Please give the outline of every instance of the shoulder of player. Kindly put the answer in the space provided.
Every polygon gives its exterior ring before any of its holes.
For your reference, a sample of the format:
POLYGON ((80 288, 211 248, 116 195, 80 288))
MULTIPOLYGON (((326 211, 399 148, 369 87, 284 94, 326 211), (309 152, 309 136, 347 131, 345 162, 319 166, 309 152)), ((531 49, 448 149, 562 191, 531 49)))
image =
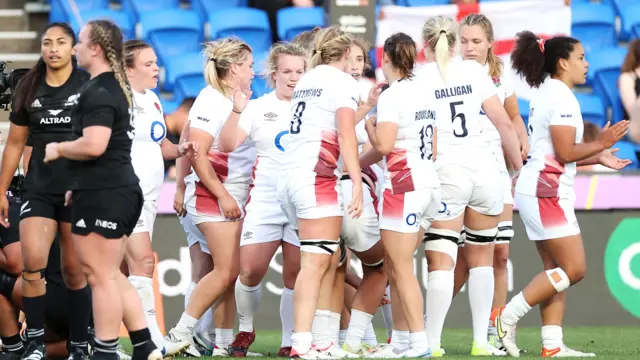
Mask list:
POLYGON ((103 86, 99 84, 91 84, 94 86, 89 86, 83 90, 80 97, 79 102, 85 106, 104 106, 116 108, 118 107, 117 102, 112 93, 108 89, 103 86))

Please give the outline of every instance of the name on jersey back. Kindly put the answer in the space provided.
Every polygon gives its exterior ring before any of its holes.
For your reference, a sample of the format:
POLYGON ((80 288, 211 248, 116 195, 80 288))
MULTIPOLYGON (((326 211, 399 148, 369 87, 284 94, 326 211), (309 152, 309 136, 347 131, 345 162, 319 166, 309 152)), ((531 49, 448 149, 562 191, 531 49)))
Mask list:
POLYGON ((320 97, 322 93, 323 89, 305 89, 303 90, 296 90, 294 91, 292 99, 295 100, 303 98, 320 97))
POLYGON ((436 115, 435 111, 431 110, 420 110, 415 113, 415 121, 428 120, 436 120, 436 115))
POLYGON ((459 86, 443 89, 435 90, 435 95, 436 99, 465 95, 472 93, 472 85, 465 85, 463 86, 459 86))

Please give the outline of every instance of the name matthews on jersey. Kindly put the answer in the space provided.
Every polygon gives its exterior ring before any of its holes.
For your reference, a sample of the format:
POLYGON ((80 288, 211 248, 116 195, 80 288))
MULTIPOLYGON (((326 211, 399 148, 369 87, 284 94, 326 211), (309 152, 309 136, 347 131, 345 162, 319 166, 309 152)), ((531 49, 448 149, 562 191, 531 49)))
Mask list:
POLYGON ((435 95, 436 99, 470 94, 472 93, 472 86, 470 85, 465 85, 463 86, 458 86, 450 88, 445 89, 435 90, 435 95))
POLYGON ((322 93, 323 89, 305 89, 303 90, 298 90, 294 91, 292 99, 296 100, 301 98, 320 97, 322 93))

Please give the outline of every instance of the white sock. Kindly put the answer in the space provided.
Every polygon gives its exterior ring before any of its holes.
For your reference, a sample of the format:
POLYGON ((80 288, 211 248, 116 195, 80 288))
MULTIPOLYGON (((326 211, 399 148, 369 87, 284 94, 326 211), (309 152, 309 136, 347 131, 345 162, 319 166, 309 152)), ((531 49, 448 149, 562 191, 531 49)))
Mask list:
POLYGON ((185 310, 189 302, 191 295, 197 284, 193 281, 189 283, 185 293, 184 304, 185 310))
POLYGON ((252 287, 242 284, 238 276, 235 286, 235 294, 237 307, 237 311, 239 316, 239 332, 254 332, 253 322, 254 316, 257 312, 259 307, 261 294, 261 283, 252 287))
POLYGON ((494 276, 493 267, 487 266, 477 267, 469 269, 468 288, 468 293, 470 306, 472 315, 473 335, 474 340, 477 346, 483 346, 487 344, 488 340, 488 332, 487 321, 490 318, 494 292, 494 276))
POLYGON ((216 326, 215 321, 214 312, 211 307, 207 309, 207 310, 199 320, 196 328, 198 333, 202 334, 206 333, 209 334, 212 339, 215 337, 214 330, 216 326))
POLYGON ((179 333, 192 335, 190 334, 192 334, 197 323, 197 320, 186 313, 183 312, 179 321, 175 328, 179 333))
POLYGON ((155 299, 153 287, 153 282, 152 278, 141 276, 129 276, 128 279, 136 290, 140 298, 147 322, 147 325, 151 335, 152 341, 160 348, 164 342, 164 338, 159 328, 157 321, 155 307, 155 299))
POLYGON ((454 271, 447 271, 438 270, 428 273, 428 279, 426 297, 426 315, 427 319, 426 328, 427 337, 434 348, 439 348, 441 343, 441 337, 446 317, 452 301, 454 282, 454 271))
POLYGON ((347 331, 349 330, 340 330, 339 333, 339 341, 338 345, 341 347, 345 344, 347 336, 347 331))
POLYGON ((323 350, 327 348, 331 345, 331 337, 329 336, 330 332, 327 330, 330 326, 330 322, 331 312, 328 310, 316 310, 312 325, 313 344, 315 345, 318 350, 323 350))
POLYGON ((223 349, 227 349, 234 338, 233 333, 233 329, 229 329, 217 328, 215 330, 215 345, 219 348, 223 349))
POLYGON ((541 330, 542 340, 543 347, 549 350, 555 349, 561 347, 563 344, 563 331, 561 326, 553 325, 549 325, 545 326, 542 326, 541 330))
POLYGON ((287 347, 292 346, 292 342, 291 337, 293 333, 294 324, 293 313, 293 290, 284 287, 281 297, 280 306, 280 315, 282 327, 282 338, 281 347, 287 347))
POLYGON ((407 351, 410 347, 410 335, 409 331, 392 330, 391 342, 390 345, 398 352, 407 351))
POLYGON ((378 343, 377 339, 372 323, 370 322, 362 340, 363 343, 369 346, 376 346, 378 343))
POLYGON ((507 303, 503 312, 501 318, 504 323, 510 325, 515 325, 527 312, 531 310, 531 306, 527 303, 524 297, 522 291, 513 298, 507 303))
POLYGON ((349 325, 347 331, 347 336, 345 342, 352 350, 356 351, 360 348, 368 326, 372 322, 373 316, 367 313, 360 311, 356 309, 352 309, 351 314, 349 325))
MULTIPOLYGON (((390 304, 384 304, 386 305, 382 305, 381 310, 384 323, 387 330, 388 336, 390 338, 391 338, 393 326, 392 309, 392 305, 390 304)), ((391 292, 390 290, 390 286, 387 286, 386 290, 385 291, 385 296, 391 301, 393 301, 390 296, 391 292)))
POLYGON ((292 350, 295 350, 299 355, 307 353, 310 349, 312 345, 313 340, 313 336, 311 332, 302 332, 298 333, 293 333, 291 337, 292 346, 292 350))
POLYGON ((426 353, 429 348, 427 339, 427 335, 425 331, 416 332, 410 333, 410 348, 420 353, 426 353))
POLYGON ((339 342, 340 323, 341 317, 341 313, 339 313, 331 312, 329 322, 328 333, 330 337, 331 341, 334 345, 338 346, 339 342))

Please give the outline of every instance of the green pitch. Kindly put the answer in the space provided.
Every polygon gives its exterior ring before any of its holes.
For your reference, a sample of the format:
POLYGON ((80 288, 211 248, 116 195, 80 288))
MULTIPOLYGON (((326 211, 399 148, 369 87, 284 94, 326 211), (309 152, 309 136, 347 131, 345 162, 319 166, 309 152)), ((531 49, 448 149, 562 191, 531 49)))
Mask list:
MULTIPOLYGON (((640 359, 640 326, 638 327, 577 327, 564 329, 564 341, 568 346, 577 350, 597 353, 597 359, 631 359, 636 360, 640 359)), ((444 359, 478 359, 469 356, 472 340, 471 329, 445 329, 443 336, 443 346, 446 352, 444 359)), ((540 358, 541 345, 540 328, 520 328, 518 332, 518 344, 520 348, 526 350, 528 354, 523 354, 521 358, 540 358)), ((258 331, 255 343, 251 346, 250 351, 262 353, 266 356, 274 356, 280 348, 280 331, 258 331)), ((377 333, 379 341, 386 341, 386 330, 378 329, 377 333)), ((130 345, 125 349, 130 352, 130 345)))

